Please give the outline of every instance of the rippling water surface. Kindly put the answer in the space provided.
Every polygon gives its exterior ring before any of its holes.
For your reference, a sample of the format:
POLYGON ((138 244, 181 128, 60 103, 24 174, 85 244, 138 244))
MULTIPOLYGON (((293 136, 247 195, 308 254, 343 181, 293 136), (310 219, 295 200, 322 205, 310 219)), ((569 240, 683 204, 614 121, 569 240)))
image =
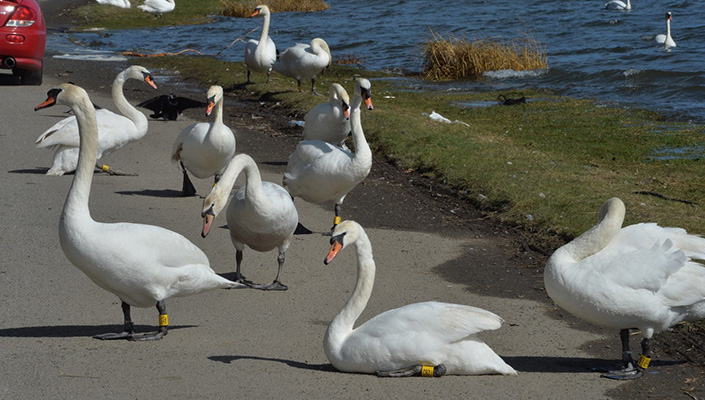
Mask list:
MULTIPOLYGON (((543 0, 501 0, 483 1, 363 0, 347 1, 329 0, 330 10, 317 13, 280 13, 272 15, 270 34, 279 49, 317 37, 323 37, 330 46, 334 58, 347 55, 363 60, 362 67, 403 72, 422 70, 422 45, 429 40, 431 30, 444 35, 452 34, 470 39, 501 38, 510 40, 528 34, 543 44, 548 56, 549 70, 529 73, 492 73, 479 80, 428 84, 446 89, 499 90, 514 88, 544 87, 557 90, 566 95, 593 98, 657 111, 669 117, 705 122, 705 8, 700 1, 683 1, 634 0, 629 12, 604 10, 604 0, 547 1, 543 0), (652 37, 666 30, 665 11, 673 12, 672 35, 678 46, 667 50, 655 44, 652 37)), ((262 19, 217 18, 215 22, 205 25, 73 34, 53 34, 49 41, 49 49, 63 53, 114 56, 125 50, 149 53, 172 52, 190 48, 214 55, 250 29, 261 25, 262 19)), ((241 42, 220 53, 220 58, 235 61, 243 60, 244 47, 241 42)), ((413 82, 416 87, 425 87, 426 83, 413 82)), ((252 35, 259 37, 259 30, 252 35)))

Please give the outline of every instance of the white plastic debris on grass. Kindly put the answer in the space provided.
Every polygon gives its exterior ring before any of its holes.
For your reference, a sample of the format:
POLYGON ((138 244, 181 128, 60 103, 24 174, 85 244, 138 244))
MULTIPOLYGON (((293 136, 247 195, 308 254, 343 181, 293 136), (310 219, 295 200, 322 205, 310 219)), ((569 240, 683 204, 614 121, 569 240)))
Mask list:
POLYGON ((444 123, 458 123, 466 126, 470 125, 466 123, 458 120, 452 121, 449 119, 434 111, 430 114, 430 115, 426 113, 422 113, 422 115, 427 116, 432 120, 444 123))

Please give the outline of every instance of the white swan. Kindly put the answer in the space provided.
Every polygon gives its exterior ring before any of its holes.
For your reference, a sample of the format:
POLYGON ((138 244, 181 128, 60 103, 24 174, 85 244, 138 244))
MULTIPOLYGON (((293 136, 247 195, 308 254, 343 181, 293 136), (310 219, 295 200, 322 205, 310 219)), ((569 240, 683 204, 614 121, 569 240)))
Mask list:
POLYGON ((298 90, 301 91, 301 79, 306 78, 310 78, 312 83, 312 93, 316 94, 315 85, 316 75, 323 72, 331 63, 332 59, 329 47, 323 39, 319 38, 315 38, 308 44, 297 44, 284 50, 278 57, 273 67, 274 70, 283 75, 297 80, 298 90))
POLYGON ((662 331, 681 321, 705 319, 705 269, 697 260, 705 260, 705 238, 688 234, 681 228, 663 228, 653 223, 643 223, 621 228, 625 214, 625 205, 617 198, 611 198, 600 208, 598 224, 558 250, 547 261, 544 277, 546 290, 555 303, 575 315, 593 324, 621 331, 623 370, 607 372, 604 377, 619 379, 632 379, 641 375, 643 369, 648 367, 650 339, 654 333, 662 331), (635 365, 629 349, 629 328, 640 329, 643 335, 641 360, 635 365))
POLYGON ((332 83, 329 89, 329 102, 319 104, 312 108, 304 117, 304 129, 302 135, 304 140, 321 140, 339 146, 343 146, 345 140, 350 132, 350 123, 349 118, 350 100, 348 94, 342 86, 336 83, 332 83))
POLYGON ((276 60, 276 47, 273 41, 269 35, 270 17, 270 9, 265 5, 259 5, 254 10, 250 17, 263 16, 263 23, 260 40, 250 39, 245 46, 245 55, 244 57, 247 68, 247 82, 250 83, 250 79, 251 71, 267 73, 267 79, 265 83, 269 82, 270 77, 273 66, 276 60))
POLYGON ((168 319, 164 302, 168 297, 192 295, 205 290, 242 286, 217 275, 209 266, 208 258, 200 249, 181 235, 157 226, 129 223, 102 223, 93 220, 90 214, 89 199, 94 165, 97 157, 98 131, 94 108, 86 92, 80 87, 70 84, 62 84, 49 91, 47 100, 35 108, 36 110, 58 104, 69 105, 72 109, 78 122, 80 138, 79 162, 59 222, 59 235, 60 243, 66 257, 100 287, 115 294, 121 299, 124 316, 124 332, 94 336, 100 339, 120 339, 149 340, 159 339, 167 334, 168 319), (151 307, 156 305, 159 312, 159 333, 136 337, 130 315, 130 307, 151 307))
POLYGON ((122 8, 131 8, 131 4, 129 0, 96 0, 96 2, 102 5, 111 5, 116 6, 122 8))
POLYGON ((334 226, 340 222, 340 208, 346 195, 362 181, 366 178, 370 171, 372 163, 372 154, 369 146, 365 138, 360 119, 360 107, 363 100, 363 93, 369 93, 371 85, 367 79, 357 78, 355 85, 355 90, 351 112, 351 121, 352 135, 355 147, 355 153, 323 141, 313 140, 305 140, 300 142, 295 150, 289 157, 286 171, 283 180, 284 186, 292 196, 301 198, 309 202, 316 204, 331 200, 335 202, 335 213, 334 226))
MULTIPOLYGON (((99 132, 98 159, 122 147, 128 143, 140 140, 146 133, 148 129, 148 121, 145 115, 128 102, 123 92, 123 86, 126 80, 131 79, 143 80, 156 90, 156 86, 149 71, 145 68, 140 66, 131 66, 118 74, 112 85, 112 96, 116 106, 123 116, 105 109, 100 109, 96 111, 99 132)), ((75 170, 78 158, 79 136, 78 127, 75 115, 64 119, 55 124, 40 135, 35 142, 37 148, 48 148, 55 149, 52 167, 47 171, 47 175, 59 176, 75 170)), ((111 171, 107 165, 96 165, 106 171, 111 171)))
POLYGON ((145 0, 143 4, 136 7, 143 10, 143 11, 160 15, 164 13, 170 12, 175 9, 175 0, 145 0))
POLYGON ((503 319, 489 311, 469 306, 432 301, 407 305, 378 315, 354 329, 354 325, 366 306, 372 292, 376 268, 369 239, 361 226, 355 222, 347 220, 339 224, 332 233, 331 248, 323 263, 328 264, 335 258, 339 251, 350 245, 356 248, 358 273, 356 285, 351 296, 343 308, 330 324, 324 336, 324 348, 327 358, 336 369, 345 372, 374 373, 383 376, 405 376, 435 368, 440 376, 444 373, 458 375, 495 374, 516 375, 516 371, 506 363, 487 345, 476 334, 483 331, 499 329, 503 319))
POLYGON ((260 173, 254 160, 246 154, 239 154, 233 158, 224 172, 219 182, 204 199, 202 214, 204 221, 202 236, 206 237, 215 218, 227 204, 228 198, 238 176, 244 169, 246 176, 246 183, 234 195, 228 207, 226 216, 232 242, 236 249, 236 267, 237 281, 262 290, 287 290, 286 286, 278 280, 285 260, 285 253, 291 242, 298 223, 298 214, 291 197, 284 188, 272 182, 262 181, 260 173), (265 285, 255 285, 245 280, 241 273, 241 264, 245 245, 256 251, 263 252, 278 249, 278 269, 276 277, 272 283, 265 285))
POLYGON ((631 10, 631 7, 630 0, 626 0, 626 4, 624 1, 618 0, 612 0, 605 4, 605 8, 611 10, 631 10))
POLYGON ((183 173, 183 186, 182 191, 184 196, 192 196, 196 194, 196 190, 188 176, 187 171, 191 172, 196 177, 202 179, 214 176, 216 183, 235 153, 236 141, 232 130, 223 123, 223 87, 214 85, 210 87, 207 93, 207 105, 206 116, 210 115, 215 107, 215 117, 213 122, 203 122, 190 125, 182 130, 175 141, 172 150, 172 161, 180 163, 183 173))
POLYGON ((676 43, 671 36, 671 28, 670 24, 672 19, 672 13, 667 11, 665 15, 666 25, 666 34, 660 34, 656 35, 654 39, 657 43, 662 44, 666 47, 676 47, 676 43))

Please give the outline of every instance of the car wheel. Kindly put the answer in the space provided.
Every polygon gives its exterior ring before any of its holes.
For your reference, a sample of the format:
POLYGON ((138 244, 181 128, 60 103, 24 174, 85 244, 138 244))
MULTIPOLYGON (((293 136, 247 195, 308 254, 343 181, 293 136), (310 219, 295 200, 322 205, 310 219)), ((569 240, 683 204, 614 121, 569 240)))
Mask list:
MULTIPOLYGON (((18 70, 18 75, 20 79, 22 85, 41 85, 43 76, 43 68, 36 71, 24 70, 18 70)), ((13 72, 14 74, 14 69, 13 72)))

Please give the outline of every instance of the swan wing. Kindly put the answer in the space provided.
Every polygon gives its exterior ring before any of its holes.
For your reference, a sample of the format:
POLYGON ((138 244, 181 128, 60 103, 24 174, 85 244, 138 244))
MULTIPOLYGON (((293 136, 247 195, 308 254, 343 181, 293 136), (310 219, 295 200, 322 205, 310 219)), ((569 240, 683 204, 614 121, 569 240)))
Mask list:
MULTIPOLYGON (((99 146, 99 153, 104 153, 121 147, 128 142, 141 138, 146 131, 143 133, 138 131, 134 123, 128 118, 105 109, 96 110, 96 117, 98 124, 99 146)), ((71 116, 60 121, 39 136, 35 143, 37 148, 44 147, 52 147, 57 145, 61 145, 69 147, 79 147, 78 125, 75 116, 71 116)))

